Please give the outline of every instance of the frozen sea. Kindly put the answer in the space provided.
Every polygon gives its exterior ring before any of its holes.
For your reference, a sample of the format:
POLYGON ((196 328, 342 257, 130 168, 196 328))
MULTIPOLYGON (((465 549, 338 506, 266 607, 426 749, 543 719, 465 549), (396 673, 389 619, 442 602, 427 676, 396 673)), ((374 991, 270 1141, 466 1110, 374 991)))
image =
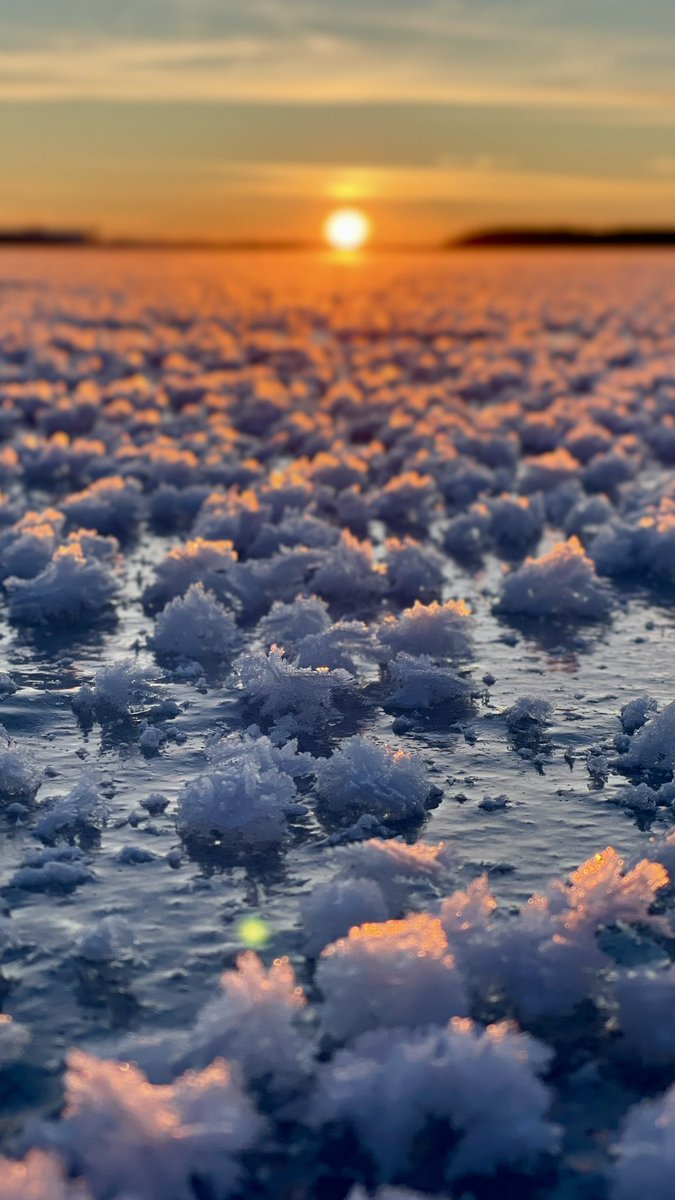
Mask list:
POLYGON ((223 1196, 334 1197, 391 1186, 450 1196, 610 1196, 666 1195, 675 1135, 661 1109, 638 1135, 622 1122, 644 1097, 667 1106, 675 1074, 675 907, 665 876, 623 886, 640 860, 675 865, 673 668, 675 573, 675 254, 649 251, 513 251, 357 257, 29 249, 0 251, 0 720, 7 734, 0 758, 1 1010, 12 1019, 5 1058, 0 1035, 0 1128, 5 1153, 16 1159, 37 1145, 51 1157, 29 1193, 0 1182, 0 1197, 81 1195, 98 1200, 218 1200, 223 1196), (445 1029, 453 1017, 465 1039, 506 1018, 501 1045, 521 1029, 551 1050, 545 1062, 516 1045, 490 1098, 490 1063, 450 1047, 443 1080, 385 1067, 381 1085, 401 1097, 372 1132, 366 1096, 367 1036, 387 1035, 376 1051, 445 1029), (113 1063, 138 1062, 175 1116, 186 1149, 174 1170, 118 1169, 105 1138, 163 1155, 158 1126, 141 1134, 110 1081, 70 1083, 64 1114, 64 1061, 71 1048, 113 1063), (220 1111, 191 1118, 167 1094, 184 1069, 203 1070, 219 1056, 230 1060, 243 1097, 267 1122, 250 1130, 227 1110, 228 1151, 219 1143, 220 1111), (209 1038, 199 1042, 200 1017, 245 949, 292 969, 306 1004, 259 980, 208 1018, 209 1038), (369 843, 439 847, 437 868, 370 863, 369 843), (610 883, 566 880, 610 846, 623 859, 610 883), (485 873, 493 903, 453 926, 447 914, 485 873), (270 661, 270 612, 297 630, 284 647, 288 679, 270 661), (325 767, 360 738, 382 749, 383 783, 377 760, 325 767), (168 602, 177 607, 175 646, 165 654, 153 642, 168 602), (524 1127, 490 1140, 505 1107, 521 1110, 524 1127), (268 1071, 251 1065, 258 1010, 261 1045, 269 1028, 268 1071), (291 775, 270 758, 287 746, 309 759, 291 775), (210 608, 181 608, 181 596, 203 583, 210 608), (318 596, 316 629, 298 610, 297 596, 318 596), (534 893, 546 898, 537 930, 526 924, 534 893), (415 977, 416 960, 432 960, 441 974, 415 977), (233 647, 213 653, 228 619, 233 647), (434 934, 413 924, 426 912, 434 934), (254 746, 268 736, 265 764, 254 746))

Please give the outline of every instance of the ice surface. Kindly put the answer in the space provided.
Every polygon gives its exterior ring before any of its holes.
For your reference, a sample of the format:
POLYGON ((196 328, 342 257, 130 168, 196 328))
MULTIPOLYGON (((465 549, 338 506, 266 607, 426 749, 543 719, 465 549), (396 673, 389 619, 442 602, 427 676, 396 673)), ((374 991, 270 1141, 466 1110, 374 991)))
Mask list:
POLYGON ((0 1151, 0 1197, 60 1200, 343 1200, 521 1196, 555 1200, 672 1192, 675 813, 672 616, 675 569, 675 427, 672 263, 667 255, 366 256, 348 265, 319 257, 4 251, 0 255, 0 830, 0 1151))

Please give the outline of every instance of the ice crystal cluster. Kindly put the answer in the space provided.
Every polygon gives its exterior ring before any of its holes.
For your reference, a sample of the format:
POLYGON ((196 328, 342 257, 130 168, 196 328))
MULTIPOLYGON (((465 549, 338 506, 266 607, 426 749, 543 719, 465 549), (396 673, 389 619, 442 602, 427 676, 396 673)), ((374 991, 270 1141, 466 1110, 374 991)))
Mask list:
POLYGON ((675 393, 672 266, 664 256, 378 256, 346 265, 313 257, 3 250, 0 268, 0 1200, 466 1200, 671 1197, 675 1163, 675 711, 672 641, 675 564, 675 393))

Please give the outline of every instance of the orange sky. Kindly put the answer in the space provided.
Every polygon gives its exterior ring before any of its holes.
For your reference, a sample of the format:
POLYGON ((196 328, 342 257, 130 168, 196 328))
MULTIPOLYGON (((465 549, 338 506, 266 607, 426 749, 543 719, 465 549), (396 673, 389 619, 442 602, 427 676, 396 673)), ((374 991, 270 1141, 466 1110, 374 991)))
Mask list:
POLYGON ((113 235, 228 238, 316 237, 330 207, 345 202, 367 208, 381 241, 429 242, 477 225, 514 223, 675 224, 675 8, 669 0, 594 0, 422 0, 414 6, 403 0, 227 0, 119 0, 113 7, 98 0, 26 0, 4 23, 0 58, 0 136, 4 150, 0 223, 86 226, 113 235))

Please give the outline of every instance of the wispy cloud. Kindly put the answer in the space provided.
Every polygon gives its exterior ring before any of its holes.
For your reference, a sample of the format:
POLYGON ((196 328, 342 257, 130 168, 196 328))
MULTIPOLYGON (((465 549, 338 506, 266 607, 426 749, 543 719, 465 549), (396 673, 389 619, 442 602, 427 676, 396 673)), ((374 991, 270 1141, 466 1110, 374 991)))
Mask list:
POLYGON ((422 52, 419 45, 393 55, 387 48, 334 35, 306 32, 285 37, 241 36, 209 40, 108 40, 58 39, 41 48, 0 50, 0 102, 71 99, 101 99, 123 101, 187 101, 250 100, 276 102, 434 101, 454 104, 532 106, 651 112, 657 121, 675 120, 675 90, 648 78, 627 87, 608 70, 593 73, 588 62, 558 58, 555 71, 525 70, 508 63, 483 65, 447 46, 422 52))
POLYGON ((246 193, 278 197, 319 196, 328 201, 352 200, 362 202, 405 204, 423 201, 495 201, 521 201, 528 197, 537 202, 565 203, 571 199, 607 202, 609 196, 613 204, 651 200, 675 203, 675 178, 631 177, 612 179, 610 188, 606 177, 518 169, 514 166, 503 166, 479 158, 469 163, 446 161, 427 167, 377 168, 332 164, 270 163, 189 163, 193 179, 207 179, 222 192, 246 193))

